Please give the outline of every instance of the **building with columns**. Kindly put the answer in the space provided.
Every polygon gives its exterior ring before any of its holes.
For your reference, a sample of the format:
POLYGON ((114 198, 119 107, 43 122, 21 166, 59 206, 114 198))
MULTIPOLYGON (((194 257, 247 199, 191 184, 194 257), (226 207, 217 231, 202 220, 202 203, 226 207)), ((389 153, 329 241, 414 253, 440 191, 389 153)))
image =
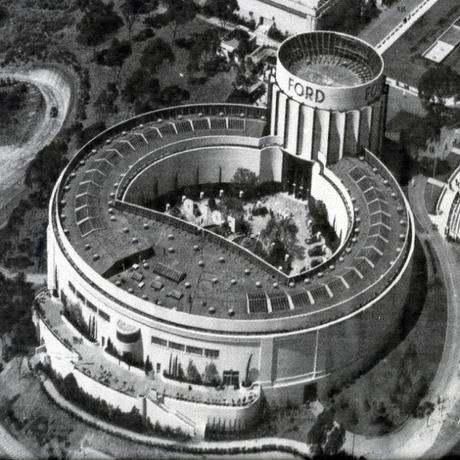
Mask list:
POLYGON ((49 207, 48 248, 48 288, 35 301, 35 317, 43 358, 61 376, 71 373, 86 392, 128 412, 134 405, 145 417, 203 437, 207 430, 242 431, 257 422, 262 394, 269 402, 304 401, 316 393, 316 385, 339 383, 369 365, 398 331, 409 287, 414 241, 413 217, 405 197, 393 175, 378 158, 384 132, 386 100, 382 60, 370 46, 352 37, 329 32, 303 34, 287 40, 279 49, 277 69, 271 84, 269 109, 233 104, 186 105, 158 110, 131 118, 102 132, 76 152, 56 183, 49 207), (171 212, 167 205, 160 209, 148 203, 164 203, 178 196, 193 209, 198 199, 219 197, 240 167, 251 170, 262 183, 280 190, 285 204, 283 212, 317 203, 338 244, 314 266, 305 259, 295 271, 290 265, 274 266, 234 240, 171 212), (192 189, 200 192, 195 201, 185 195, 192 189))
POLYGON ((338 0, 246 0, 238 2, 240 9, 237 13, 248 20, 253 19, 257 25, 273 24, 279 31, 288 35, 314 31, 317 29, 317 23, 320 18, 328 9, 333 7, 338 0))

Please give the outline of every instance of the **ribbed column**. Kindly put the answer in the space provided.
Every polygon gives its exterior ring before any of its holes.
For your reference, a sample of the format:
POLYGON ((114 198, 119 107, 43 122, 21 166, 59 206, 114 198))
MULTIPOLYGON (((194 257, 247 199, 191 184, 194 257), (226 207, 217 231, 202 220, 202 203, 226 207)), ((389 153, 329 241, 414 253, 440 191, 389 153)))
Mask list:
POLYGON ((360 115, 359 110, 353 110, 346 113, 345 130, 344 155, 356 155, 359 135, 360 115))
POLYGON ((300 108, 299 133, 299 138, 297 154, 308 160, 312 160, 313 137, 314 115, 314 109, 303 104, 300 108))
POLYGON ((278 86, 274 84, 270 87, 272 88, 271 95, 271 111, 270 128, 270 132, 272 135, 276 135, 277 124, 278 120, 278 99, 280 90, 278 86))
POLYGON ((287 96, 281 91, 278 95, 278 117, 277 124, 276 133, 283 141, 285 138, 286 125, 287 119, 287 115, 286 111, 287 107, 287 96))
POLYGON ((367 148, 369 147, 370 133, 371 129, 372 117, 372 106, 368 106, 361 109, 361 114, 359 126, 359 146, 363 146, 367 148))
POLYGON ((299 112, 300 104, 296 101, 289 99, 287 106, 287 117, 289 121, 287 126, 285 138, 285 147, 290 154, 296 154, 297 150, 298 141, 299 125, 299 112))
POLYGON ((346 114, 343 112, 331 112, 330 129, 329 137, 328 158, 328 164, 332 164, 337 162, 343 155, 344 142, 345 128, 346 114))
POLYGON ((369 145, 372 152, 377 153, 380 151, 381 134, 382 120, 381 121, 382 113, 382 105, 383 101, 380 99, 372 105, 372 114, 371 133, 369 145))

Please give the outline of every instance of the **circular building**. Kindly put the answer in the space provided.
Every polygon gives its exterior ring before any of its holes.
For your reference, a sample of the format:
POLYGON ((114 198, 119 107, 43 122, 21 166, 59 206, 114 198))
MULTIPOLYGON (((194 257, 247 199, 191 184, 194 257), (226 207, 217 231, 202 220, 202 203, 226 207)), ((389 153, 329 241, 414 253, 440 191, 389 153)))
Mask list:
POLYGON ((334 32, 324 32, 320 31, 296 35, 286 40, 279 48, 276 72, 271 89, 271 133, 280 137, 284 149, 290 153, 309 160, 317 160, 329 164, 336 162, 345 155, 357 154, 359 148, 363 146, 378 154, 382 144, 385 124, 387 97, 387 88, 385 81, 383 60, 376 50, 366 43, 354 37, 334 32))
MULTIPOLYGON (((188 105, 146 113, 123 122, 96 136, 75 154, 57 182, 50 202, 48 236, 48 297, 42 295, 36 302, 36 324, 52 368, 62 376, 72 372, 80 386, 92 395, 129 412, 134 405, 146 417, 197 435, 209 430, 242 430, 257 420, 262 392, 270 401, 300 401, 310 398, 318 381, 339 381, 366 367, 398 331, 409 286, 414 239, 413 219, 407 200, 390 172, 358 137, 354 149, 344 149, 333 157, 330 140, 327 162, 304 147, 308 135, 317 138, 317 132, 302 128, 302 140, 293 151, 276 129, 268 136, 263 135, 271 118, 271 126, 299 126, 300 117, 295 124, 282 99, 289 89, 289 80, 280 79, 285 65, 295 75, 319 74, 328 64, 301 64, 301 57, 288 66, 284 52, 297 39, 307 49, 306 37, 329 37, 330 48, 352 54, 351 39, 338 34, 310 34, 292 38, 281 46, 272 107, 267 110, 250 106, 226 104, 188 105), (245 190, 234 189, 234 178, 243 170, 256 179, 273 207, 267 215, 274 225, 307 211, 321 216, 321 231, 310 232, 310 223, 297 221, 295 248, 308 239, 309 249, 281 252, 282 263, 242 245, 234 223, 245 214, 253 227, 259 217, 257 200, 245 200, 245 190), (215 214, 228 193, 231 211, 215 214), (321 255, 314 264, 306 260, 310 250, 321 255), (327 248, 327 233, 336 243, 327 248)), ((359 108, 373 84, 381 83, 381 62, 367 46, 358 41, 365 83, 359 87, 354 66, 339 78, 351 87, 333 86, 327 75, 317 89, 317 102, 292 97, 300 113, 329 114, 329 120, 358 111, 358 122, 367 108, 359 108), (318 93, 326 87, 335 92, 329 99, 318 93)), ((254 241, 264 232, 252 231, 254 241)), ((369 101, 368 109, 372 114, 375 106, 369 101)), ((382 90, 378 104, 384 105, 382 90)))

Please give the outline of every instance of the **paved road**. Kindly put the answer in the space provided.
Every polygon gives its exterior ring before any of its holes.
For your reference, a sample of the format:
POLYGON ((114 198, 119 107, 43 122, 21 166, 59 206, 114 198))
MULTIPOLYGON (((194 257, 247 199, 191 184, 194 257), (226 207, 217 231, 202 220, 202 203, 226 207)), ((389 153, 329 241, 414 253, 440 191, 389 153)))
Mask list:
POLYGON ((13 437, 10 434, 4 427, 0 425, 0 458, 10 458, 14 460, 32 460, 37 458, 32 454, 25 448, 13 437))
POLYGON ((45 69, 37 69, 28 71, 4 71, 0 72, 0 78, 10 78, 35 85, 40 91, 44 100, 45 112, 42 121, 28 141, 21 145, 0 145, 0 226, 4 223, 9 213, 3 212, 11 202, 15 202, 24 189, 23 182, 25 171, 29 163, 39 151, 53 140, 62 127, 69 108, 71 97, 71 89, 65 80, 57 71, 45 69), (59 111, 55 118, 50 118, 50 109, 54 105, 59 111))
MULTIPOLYGON (((71 94, 70 86, 66 82, 56 71, 44 69, 37 69, 32 71, 17 72, 13 71, 9 72, 5 71, 0 72, 0 78, 8 77, 20 81, 31 83, 39 89, 44 98, 45 114, 41 123, 27 142, 19 146, 6 145, 0 146, 0 226, 7 218, 7 213, 2 211, 23 192, 23 182, 25 170, 29 162, 33 159, 37 152, 52 141, 61 129, 69 109, 71 94), (54 119, 49 116, 50 108, 54 106, 58 109, 58 115, 54 119)), ((21 444, 12 437, 4 427, 0 424, 0 458, 25 459, 35 458, 21 444)), ((38 274, 29 274, 26 279, 36 285, 42 284, 45 279, 44 275, 38 274)), ((16 275, 3 267, 0 267, 0 271, 6 276, 10 277, 16 275)))
MULTIPOLYGON (((417 15, 410 17, 412 13, 423 3, 427 0, 400 0, 390 7, 383 10, 378 17, 371 21, 371 23, 363 29, 359 35, 360 38, 375 46, 382 43, 386 37, 389 37, 399 26, 403 24, 404 18, 410 18, 407 24, 409 27, 420 17, 417 15), (403 7, 406 9, 403 11, 397 9, 403 7)), ((428 0, 428 1, 434 3, 438 0, 428 0)), ((389 45, 385 45, 385 49, 387 49, 389 45)))
MULTIPOLYGON (((369 459, 380 459, 384 458, 401 459, 432 458, 440 457, 448 453, 460 437, 460 433, 458 429, 453 433, 450 413, 454 411, 454 407, 460 407, 460 403, 456 405, 460 397, 460 380, 458 376, 458 367, 460 355, 460 314, 457 302, 460 297, 460 271, 456 256, 451 247, 432 227, 424 202, 424 192, 426 184, 426 178, 420 176, 415 179, 413 186, 409 186, 409 200, 416 219, 423 230, 418 232, 418 237, 430 244, 441 262, 440 268, 445 284, 448 306, 446 335, 443 352, 436 375, 431 385, 426 399, 432 401, 437 407, 429 419, 410 419, 398 432, 375 438, 347 435, 346 448, 351 452, 354 446, 354 455, 362 455, 369 459), (438 404, 438 399, 441 395, 444 400, 443 404, 438 404), (450 438, 446 441, 447 433, 450 438)), ((454 416, 453 422, 457 423, 454 416)))

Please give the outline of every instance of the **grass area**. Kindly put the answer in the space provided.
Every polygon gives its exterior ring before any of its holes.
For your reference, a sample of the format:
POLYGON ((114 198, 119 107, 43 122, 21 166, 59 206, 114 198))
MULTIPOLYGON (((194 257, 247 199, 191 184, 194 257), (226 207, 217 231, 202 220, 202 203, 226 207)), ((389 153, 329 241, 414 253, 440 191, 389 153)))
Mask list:
MULTIPOLYGON (((415 324, 401 343, 367 373, 331 397, 325 404, 332 404, 336 411, 336 418, 350 431, 370 436, 380 435, 398 428, 408 417, 412 417, 416 408, 422 400, 436 372, 443 349, 447 315, 447 300, 442 282, 434 275, 427 284, 422 262, 423 256, 418 248, 419 254, 415 256, 413 268, 417 284, 411 284, 409 304, 414 305, 419 301, 423 301, 423 308, 415 324), (425 295, 423 286, 427 286, 425 295)), ((407 328, 410 322, 405 317, 401 323, 407 328)))
POLYGON ((428 213, 435 214, 436 210, 436 205, 443 188, 437 185, 428 182, 425 189, 425 202, 428 213))
MULTIPOLYGON (((429 47, 448 27, 460 14, 460 3, 456 0, 443 0, 438 2, 426 13, 399 39, 383 54, 385 65, 386 74, 391 77, 416 87, 421 76, 429 66, 435 65, 421 56, 429 47)), ((458 72, 460 69, 460 48, 457 47, 445 60, 444 63, 449 65, 458 72)))

